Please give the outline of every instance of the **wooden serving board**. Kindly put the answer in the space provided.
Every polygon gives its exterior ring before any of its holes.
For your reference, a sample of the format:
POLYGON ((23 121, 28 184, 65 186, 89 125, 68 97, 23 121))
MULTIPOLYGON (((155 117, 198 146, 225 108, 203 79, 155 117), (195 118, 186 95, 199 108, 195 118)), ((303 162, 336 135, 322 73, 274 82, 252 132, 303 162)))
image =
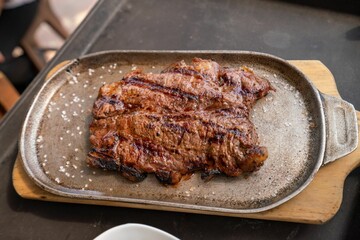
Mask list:
MULTIPOLYGON (((111 201, 71 198, 64 197, 53 194, 46 191, 37 186, 27 175, 18 157, 15 163, 13 171, 13 184, 18 194, 23 198, 49 201, 113 206, 172 211, 216 215, 221 215, 237 217, 272 220, 318 224, 324 223, 333 217, 337 212, 342 202, 343 188, 345 179, 350 172, 360 165, 360 148, 358 148, 352 153, 321 168, 309 186, 298 195, 289 201, 273 209, 261 213, 243 214, 222 213, 218 212, 184 209, 171 207, 111 201)), ((320 91, 329 95, 340 97, 333 76, 327 67, 319 61, 315 60, 295 60, 290 62, 306 74, 313 82, 320 91)), ((55 67, 49 74, 48 77, 50 76, 66 62, 64 62, 55 67)), ((357 112, 358 122, 359 126, 360 112, 357 112)))

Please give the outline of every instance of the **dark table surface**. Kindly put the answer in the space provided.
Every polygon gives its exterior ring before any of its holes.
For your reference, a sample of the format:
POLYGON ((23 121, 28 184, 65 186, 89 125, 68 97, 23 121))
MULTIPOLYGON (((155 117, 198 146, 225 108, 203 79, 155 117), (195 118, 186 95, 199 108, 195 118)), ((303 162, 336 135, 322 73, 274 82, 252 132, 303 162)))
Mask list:
POLYGON ((360 17, 360 1, 340 1, 331 5, 325 1, 237 1, 178 1, 158 0, 136 1, 100 1, 55 57, 36 78, 23 95, 19 102, 0 124, 0 190, 0 239, 89 239, 114 226, 126 223, 142 223, 160 228, 183 239, 356 239, 360 234, 360 170, 356 169, 346 179, 342 205, 336 216, 324 225, 314 225, 213 216, 122 208, 44 202, 23 199, 17 195, 12 185, 11 173, 16 155, 19 130, 33 98, 40 88, 47 72, 62 60, 75 58, 84 54, 103 50, 118 49, 140 49, 223 50, 249 50, 270 53, 285 59, 317 59, 322 61, 331 71, 335 77, 341 96, 360 110, 360 17))

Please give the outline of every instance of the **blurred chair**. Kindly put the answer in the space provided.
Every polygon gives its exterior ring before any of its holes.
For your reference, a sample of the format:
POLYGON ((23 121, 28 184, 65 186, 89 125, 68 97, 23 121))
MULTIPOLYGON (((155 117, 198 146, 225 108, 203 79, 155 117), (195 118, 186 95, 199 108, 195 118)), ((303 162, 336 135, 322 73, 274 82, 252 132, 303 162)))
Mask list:
MULTIPOLYGON (((41 54, 39 47, 36 42, 34 38, 36 32, 38 28, 42 23, 47 23, 61 38, 66 39, 69 35, 69 34, 62 25, 52 9, 50 5, 49 0, 39 0, 39 5, 37 14, 31 25, 27 31, 20 44, 24 51, 37 68, 40 70, 44 67, 45 63, 44 57, 41 54)), ((49 48, 44 50, 50 50, 49 48)))
POLYGON ((19 99, 20 95, 18 92, 4 74, 0 71, 0 120, 4 114, 10 110, 17 101, 19 99))

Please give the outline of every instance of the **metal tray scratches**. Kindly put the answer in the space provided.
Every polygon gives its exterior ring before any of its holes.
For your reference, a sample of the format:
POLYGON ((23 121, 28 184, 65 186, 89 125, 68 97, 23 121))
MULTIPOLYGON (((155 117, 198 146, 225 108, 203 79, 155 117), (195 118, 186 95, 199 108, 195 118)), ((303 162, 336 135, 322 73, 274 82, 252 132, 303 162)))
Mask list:
POLYGON ((264 211, 277 206, 293 197, 308 185, 323 162, 326 141, 324 113, 319 93, 306 78, 303 74, 285 61, 270 55, 251 52, 220 52, 144 51, 114 51, 94 54, 72 61, 56 73, 42 88, 31 107, 24 124, 20 141, 20 150, 26 172, 42 188, 53 193, 70 197, 119 201, 234 213, 247 213, 264 211), (225 66, 247 66, 271 82, 276 89, 258 102, 251 113, 251 118, 255 125, 262 145, 268 147, 269 157, 260 170, 246 177, 231 178, 225 177, 217 177, 208 182, 203 182, 198 174, 194 174, 189 180, 183 180, 177 187, 166 187, 158 183, 154 176, 150 175, 141 183, 132 183, 115 173, 89 168, 86 164, 85 159, 90 147, 88 140, 89 136, 88 127, 91 120, 91 110, 99 88, 103 84, 121 80, 122 76, 129 71, 139 68, 147 72, 158 72, 171 63, 180 60, 190 62, 193 57, 210 58, 225 66))

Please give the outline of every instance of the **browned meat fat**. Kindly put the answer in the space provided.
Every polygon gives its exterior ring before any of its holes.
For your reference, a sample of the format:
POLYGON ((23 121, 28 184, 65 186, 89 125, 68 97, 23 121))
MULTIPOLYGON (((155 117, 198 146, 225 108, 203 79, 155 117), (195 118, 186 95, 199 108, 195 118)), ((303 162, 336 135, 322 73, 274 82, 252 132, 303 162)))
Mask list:
POLYGON ((141 181, 150 173, 154 173, 158 180, 165 184, 177 184, 183 176, 197 171, 201 172, 204 179, 209 179, 218 174, 236 177, 243 173, 256 171, 262 166, 268 155, 266 147, 259 146, 258 138, 253 124, 249 119, 249 111, 256 101, 266 95, 272 88, 268 81, 257 76, 246 67, 236 69, 223 67, 213 61, 194 58, 190 66, 183 61, 173 64, 158 74, 149 74, 138 71, 129 72, 121 81, 107 84, 100 88, 99 94, 93 108, 93 120, 90 126, 90 141, 92 148, 88 155, 87 161, 90 166, 111 170, 118 171, 126 178, 132 181, 141 181))

